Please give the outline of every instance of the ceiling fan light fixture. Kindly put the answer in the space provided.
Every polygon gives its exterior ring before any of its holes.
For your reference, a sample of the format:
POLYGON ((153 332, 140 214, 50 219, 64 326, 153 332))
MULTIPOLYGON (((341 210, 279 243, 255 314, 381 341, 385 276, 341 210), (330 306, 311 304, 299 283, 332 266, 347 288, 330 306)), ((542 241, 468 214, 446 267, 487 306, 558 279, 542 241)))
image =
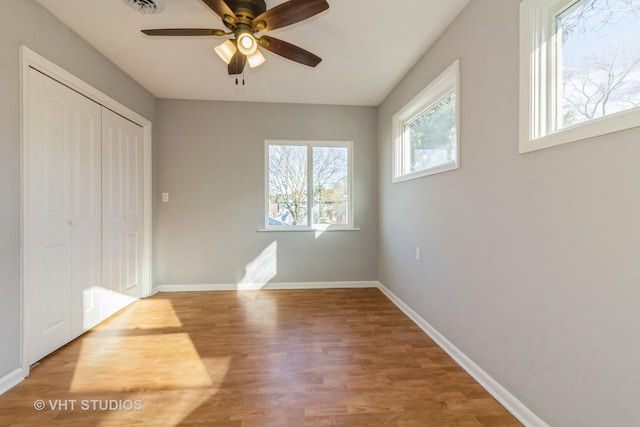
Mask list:
POLYGON ((247 56, 253 55, 257 49, 257 41, 250 32, 242 32, 237 36, 237 40, 238 50, 243 54, 247 56))
POLYGON ((261 53, 259 49, 255 49, 257 50, 252 54, 248 56, 247 57, 247 61, 250 67, 250 68, 254 68, 264 63, 266 60, 262 53, 261 53))
POLYGON ((236 47, 231 40, 227 40, 214 48, 216 52, 221 58, 225 63, 230 64, 231 60, 236 52, 236 47))

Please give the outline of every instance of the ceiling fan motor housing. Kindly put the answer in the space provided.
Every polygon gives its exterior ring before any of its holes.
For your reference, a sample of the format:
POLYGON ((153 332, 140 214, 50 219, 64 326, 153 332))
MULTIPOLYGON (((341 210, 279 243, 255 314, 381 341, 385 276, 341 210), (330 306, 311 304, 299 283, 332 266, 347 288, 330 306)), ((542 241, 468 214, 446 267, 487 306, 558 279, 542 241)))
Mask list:
MULTIPOLYGON (((265 0, 226 0, 226 2, 229 7, 236 15, 240 22, 245 21, 249 24, 253 19, 263 13, 267 10, 265 0)), ((232 29, 233 25, 224 21, 224 23, 228 28, 232 29)))

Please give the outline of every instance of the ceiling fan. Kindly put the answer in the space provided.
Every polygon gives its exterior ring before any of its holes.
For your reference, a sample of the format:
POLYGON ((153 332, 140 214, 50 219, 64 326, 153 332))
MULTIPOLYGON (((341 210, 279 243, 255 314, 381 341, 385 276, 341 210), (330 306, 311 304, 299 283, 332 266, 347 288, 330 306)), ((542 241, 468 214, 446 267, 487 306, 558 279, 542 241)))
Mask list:
POLYGON ((247 61, 251 69, 263 63, 265 59, 258 46, 291 60, 312 67, 317 66, 321 58, 297 46, 270 36, 264 35, 257 37, 256 33, 266 32, 287 26, 307 19, 320 13, 330 7, 326 0, 291 0, 267 10, 265 0, 203 0, 201 1, 220 17, 223 23, 230 31, 218 29, 190 28, 156 29, 141 30, 145 34, 151 36, 234 36, 215 48, 216 53, 228 64, 228 74, 233 75, 242 74, 247 61))

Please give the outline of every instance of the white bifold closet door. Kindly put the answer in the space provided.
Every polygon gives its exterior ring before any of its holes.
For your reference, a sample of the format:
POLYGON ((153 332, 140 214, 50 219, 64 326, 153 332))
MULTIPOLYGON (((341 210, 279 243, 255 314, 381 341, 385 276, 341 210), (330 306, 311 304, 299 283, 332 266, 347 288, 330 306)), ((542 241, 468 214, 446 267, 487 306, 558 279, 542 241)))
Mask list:
POLYGON ((26 186, 29 227, 25 229, 29 250, 25 275, 28 280, 29 303, 30 361, 34 362, 72 339, 101 320, 100 309, 90 291, 101 284, 101 106, 35 70, 30 69, 30 103, 28 159, 29 163, 29 178, 26 186))
POLYGON ((108 298, 104 298, 107 317, 119 310, 133 298, 141 297, 143 231, 142 193, 143 189, 143 151, 142 128, 136 124, 107 109, 102 109, 102 167, 103 207, 102 211, 103 233, 103 286, 110 291, 108 298))
POLYGON ((27 319, 28 358, 33 363, 75 338, 140 296, 142 246, 142 128, 125 119, 36 70, 29 69, 27 141, 24 155, 28 170, 24 184, 25 225, 24 230, 25 252, 24 273, 27 319))

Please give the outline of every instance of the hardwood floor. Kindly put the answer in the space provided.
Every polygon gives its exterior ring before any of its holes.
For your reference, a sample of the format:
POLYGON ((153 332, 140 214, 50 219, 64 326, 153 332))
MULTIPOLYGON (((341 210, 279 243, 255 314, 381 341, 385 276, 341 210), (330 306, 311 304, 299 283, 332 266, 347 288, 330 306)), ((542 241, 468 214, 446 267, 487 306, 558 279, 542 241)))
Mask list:
POLYGON ((362 426, 517 426, 522 425, 497 402, 377 289, 333 289, 325 290, 165 293, 137 302, 103 324, 42 360, 26 380, 0 397, 0 426, 174 426, 179 425, 263 427, 362 426), (36 410, 37 400, 43 400, 44 410, 36 410))

